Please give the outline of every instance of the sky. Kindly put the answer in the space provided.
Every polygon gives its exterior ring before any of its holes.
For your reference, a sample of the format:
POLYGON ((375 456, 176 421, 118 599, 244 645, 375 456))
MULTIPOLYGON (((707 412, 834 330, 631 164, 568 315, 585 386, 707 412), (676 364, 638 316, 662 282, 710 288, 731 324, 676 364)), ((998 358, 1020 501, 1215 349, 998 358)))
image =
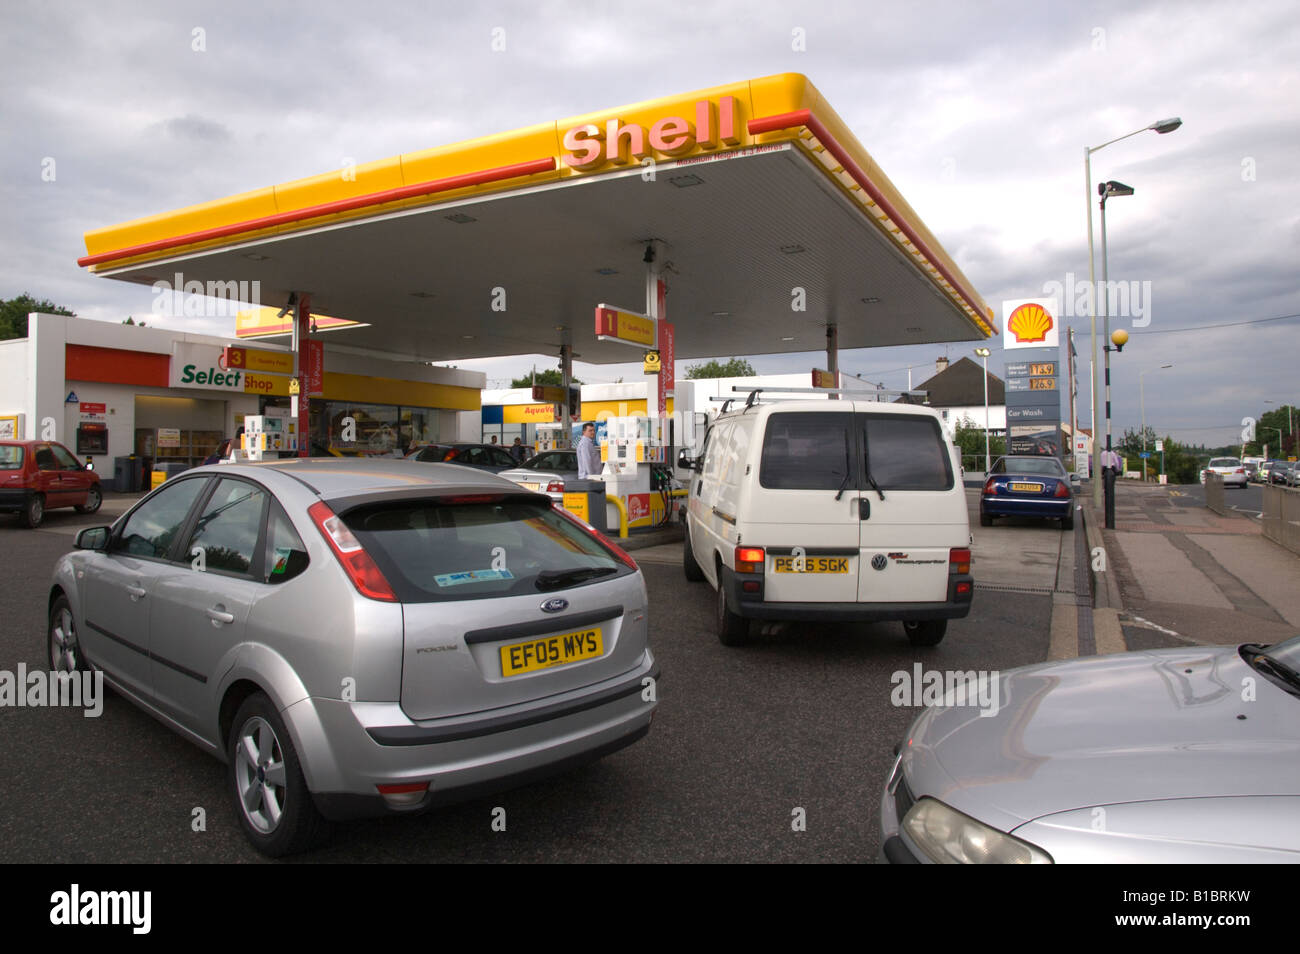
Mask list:
MULTIPOLYGON (((1114 319, 1132 338, 1112 360, 1114 431, 1146 424, 1183 441, 1214 446, 1240 440, 1241 419, 1300 399, 1300 12, 1293 0, 1245 2, 877 2, 509 3, 38 3, 9 1, 0 42, 0 299, 28 292, 99 320, 151 316, 152 290, 96 277, 75 264, 91 229, 332 169, 595 110, 786 71, 808 74, 1002 320, 1000 303, 1088 279, 1084 150, 1174 116, 1184 125, 1165 136, 1147 130, 1092 154, 1092 181, 1120 180, 1136 194, 1108 200, 1109 277, 1143 290, 1144 313, 1114 319)), ((938 357, 971 357, 975 342, 842 352, 841 369, 893 389, 928 378, 938 357)), ((487 372, 489 387, 556 361, 552 355, 457 362, 487 372)), ((825 360, 806 354, 750 357, 759 374, 803 371, 825 360)), ((639 376, 641 367, 579 364, 574 374, 588 382, 639 376)), ((234 321, 176 317, 160 324, 229 335, 234 321)), ((1090 320, 1066 317, 1086 369, 1090 320)), ((1090 422, 1087 379, 1080 384, 1080 420, 1090 422)), ((1004 355, 996 339, 989 371, 1001 373, 1004 355)))

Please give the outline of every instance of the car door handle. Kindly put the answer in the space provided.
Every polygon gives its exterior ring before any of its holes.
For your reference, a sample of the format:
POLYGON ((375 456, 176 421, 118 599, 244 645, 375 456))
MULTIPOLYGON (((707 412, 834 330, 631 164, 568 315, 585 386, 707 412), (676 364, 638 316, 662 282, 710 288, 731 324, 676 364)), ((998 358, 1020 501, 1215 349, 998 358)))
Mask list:
POLYGON ((859 517, 860 520, 868 520, 870 517, 870 499, 863 497, 858 499, 859 517))
POLYGON ((223 611, 217 608, 210 608, 206 610, 206 615, 213 621, 214 625, 234 623, 234 614, 223 611))
POLYGON ((145 596, 147 592, 145 588, 130 584, 125 587, 133 602, 145 596))

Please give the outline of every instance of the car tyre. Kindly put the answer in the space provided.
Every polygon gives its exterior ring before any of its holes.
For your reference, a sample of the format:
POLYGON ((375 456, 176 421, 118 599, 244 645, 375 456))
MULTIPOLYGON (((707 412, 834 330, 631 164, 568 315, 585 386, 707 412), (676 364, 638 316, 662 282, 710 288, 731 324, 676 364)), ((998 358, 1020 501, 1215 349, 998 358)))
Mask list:
POLYGON ((267 696, 258 691, 247 698, 237 712, 227 744, 229 789, 234 800, 235 811, 247 839, 259 852, 270 857, 281 857, 301 852, 320 842, 328 832, 328 826, 316 808, 302 772, 298 756, 284 722, 267 696))
POLYGON ((86 514, 91 514, 97 512, 102 504, 102 492, 98 486, 93 486, 88 489, 85 504, 75 506, 75 510, 79 513, 86 514))
POLYGON ((48 655, 51 671, 73 673, 88 671, 90 667, 86 662, 80 648, 75 621, 69 601, 65 595, 60 595, 52 605, 49 616, 48 643, 48 655))
POLYGON ((705 577, 693 554, 689 529, 684 536, 683 567, 686 580, 690 582, 702 582, 705 577))
POLYGON ((993 525, 993 519, 991 515, 980 513, 980 525, 983 527, 989 527, 993 525))
POLYGON ((932 647, 938 645, 946 635, 947 619, 938 620, 908 621, 903 622, 904 630, 910 644, 915 647, 932 647))
POLYGON ((746 645, 750 640, 750 621, 732 612, 727 605, 726 594, 722 584, 721 571, 719 570, 718 587, 716 593, 716 629, 719 640, 725 646, 733 647, 746 645))
POLYGON ((44 500, 40 494, 33 494, 28 500, 18 518, 22 526, 29 528, 36 528, 42 521, 44 514, 44 500))
POLYGON ((1074 526, 1074 517, 1072 512, 1071 514, 1065 517, 1061 518, 1061 529, 1064 531, 1072 530, 1074 526))

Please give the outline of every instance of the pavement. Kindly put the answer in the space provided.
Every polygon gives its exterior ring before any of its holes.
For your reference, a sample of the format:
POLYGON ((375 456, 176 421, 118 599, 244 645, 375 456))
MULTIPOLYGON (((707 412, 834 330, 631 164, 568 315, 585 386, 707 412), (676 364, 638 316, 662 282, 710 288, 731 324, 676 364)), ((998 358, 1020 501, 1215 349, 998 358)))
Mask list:
POLYGON ((1205 507, 1203 487, 1150 484, 1122 481, 1116 485, 1115 530, 1105 530, 1102 512, 1093 509, 1088 486, 1080 495, 1095 598, 1094 616, 1114 617, 1121 628, 1126 649, 1168 645, 1226 645, 1248 642, 1272 643, 1300 634, 1300 557, 1263 536, 1257 512, 1232 508, 1222 517, 1205 507))

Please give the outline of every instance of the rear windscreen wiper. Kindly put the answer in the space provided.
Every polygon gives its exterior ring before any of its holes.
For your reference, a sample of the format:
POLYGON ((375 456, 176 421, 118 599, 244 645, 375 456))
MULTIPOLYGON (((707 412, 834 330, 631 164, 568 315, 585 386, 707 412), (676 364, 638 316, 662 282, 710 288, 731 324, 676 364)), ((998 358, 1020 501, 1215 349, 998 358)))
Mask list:
POLYGON ((535 585, 540 591, 562 587, 617 572, 616 568, 608 567, 579 567, 565 570, 547 571, 538 574, 535 581, 535 585))
POLYGON ((874 479, 871 473, 869 462, 868 460, 865 467, 867 480, 871 486, 878 494, 881 501, 885 500, 883 493, 874 479))

